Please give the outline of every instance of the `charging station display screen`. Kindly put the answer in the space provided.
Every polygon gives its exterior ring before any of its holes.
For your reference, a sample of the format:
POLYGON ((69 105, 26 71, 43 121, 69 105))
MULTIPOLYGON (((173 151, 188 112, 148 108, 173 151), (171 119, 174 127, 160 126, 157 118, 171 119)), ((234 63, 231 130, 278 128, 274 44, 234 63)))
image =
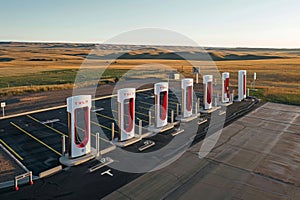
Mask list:
POLYGON ((193 110, 192 109, 192 96, 193 88, 192 86, 188 86, 186 89, 186 109, 189 111, 193 110))
POLYGON ((85 147, 89 140, 89 123, 88 125, 89 118, 88 120, 89 114, 89 109, 88 107, 84 107, 82 108, 78 108, 74 110, 75 116, 74 115, 75 121, 75 128, 74 133, 75 131, 74 137, 75 137, 74 141, 76 145, 76 146, 80 148, 85 147))
POLYGON ((207 102, 209 105, 212 101, 212 82, 208 82, 207 85, 207 102))
POLYGON ((131 99, 125 99, 124 102, 124 110, 123 108, 124 112, 124 116, 123 114, 124 120, 124 125, 123 129, 127 132, 130 132, 133 128, 133 120, 134 104, 134 98, 129 98, 131 99))
POLYGON ((167 91, 163 91, 165 92, 160 92, 160 97, 158 98, 160 98, 159 102, 160 100, 160 107, 159 105, 160 113, 160 118, 161 120, 165 120, 167 115, 167 106, 168 96, 167 91))

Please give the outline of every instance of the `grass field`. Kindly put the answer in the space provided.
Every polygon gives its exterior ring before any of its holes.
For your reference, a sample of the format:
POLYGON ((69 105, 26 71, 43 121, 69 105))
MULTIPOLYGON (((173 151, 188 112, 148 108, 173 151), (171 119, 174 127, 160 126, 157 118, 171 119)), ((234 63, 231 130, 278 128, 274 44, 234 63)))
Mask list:
MULTIPOLYGON (((75 78, 79 69, 82 64, 86 65, 85 58, 95 46, 89 44, 85 45, 81 44, 47 44, 15 43, 0 43, 0 96, 10 96, 32 92, 40 92, 52 90, 72 89, 75 78)), ((220 72, 226 71, 230 72, 230 84, 237 87, 237 71, 241 69, 247 70, 248 78, 248 87, 252 81, 253 73, 257 72, 256 88, 259 90, 254 94, 266 101, 278 102, 291 104, 300 105, 300 50, 295 49, 291 50, 269 49, 208 49, 207 51, 218 68, 220 72)), ((141 46, 135 46, 134 48, 139 50, 132 50, 120 59, 111 63, 104 56, 108 56, 126 52, 132 47, 125 45, 109 45, 103 47, 103 50, 91 53, 92 59, 89 60, 88 67, 82 75, 76 78, 85 79, 87 75, 90 81, 101 84, 117 82, 128 70, 134 68, 138 69, 131 75, 137 78, 142 78, 146 76, 156 76, 163 73, 164 66, 177 70, 182 73, 185 77, 192 77, 192 64, 205 68, 209 68, 213 63, 205 60, 198 61, 197 58, 201 57, 203 52, 191 47, 166 47, 168 51, 157 48, 152 48, 141 46), (176 51, 192 60, 189 61, 181 60, 175 55, 176 51), (102 69, 109 65, 109 66, 98 80, 102 69)))

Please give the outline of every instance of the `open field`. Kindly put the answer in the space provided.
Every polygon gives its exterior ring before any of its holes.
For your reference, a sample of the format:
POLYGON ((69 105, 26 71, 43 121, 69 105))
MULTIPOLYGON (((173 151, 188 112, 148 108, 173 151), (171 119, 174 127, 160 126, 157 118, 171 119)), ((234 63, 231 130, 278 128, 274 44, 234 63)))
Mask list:
POLYGON ((217 48, 206 48, 208 54, 214 62, 209 61, 207 55, 205 55, 201 49, 194 47, 155 47, 120 45, 103 45, 99 46, 97 51, 92 51, 96 45, 88 44, 12 43, 0 43, 0 96, 7 98, 15 95, 34 92, 41 92, 55 90, 72 89, 77 72, 81 65, 87 66, 84 75, 88 76, 89 81, 94 84, 96 83, 101 84, 117 82, 129 69, 136 68, 135 72, 130 75, 135 78, 148 77, 154 77, 165 72, 164 66, 167 66, 173 70, 177 70, 185 76, 192 77, 192 67, 191 63, 204 69, 208 68, 214 63, 218 68, 220 72, 226 71, 231 72, 231 78, 230 83, 233 87, 237 85, 237 71, 241 69, 246 69, 248 74, 248 86, 252 80, 253 72, 257 72, 257 77, 256 86, 259 90, 256 94, 261 98, 268 101, 279 102, 299 105, 300 99, 300 49, 255 49, 235 48, 231 49, 217 48), (111 62, 114 57, 118 57, 118 60, 111 62), (188 59, 190 61, 183 60, 183 58, 188 59), (110 67, 103 71, 108 66, 110 67), (85 60, 86 56, 88 61, 85 60))

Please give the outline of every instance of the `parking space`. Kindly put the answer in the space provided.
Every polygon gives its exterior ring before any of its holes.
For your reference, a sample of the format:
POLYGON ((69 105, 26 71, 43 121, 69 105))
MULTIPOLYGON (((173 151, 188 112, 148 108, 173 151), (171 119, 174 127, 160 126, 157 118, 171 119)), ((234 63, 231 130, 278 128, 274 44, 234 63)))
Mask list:
POLYGON ((16 117, 18 118, 9 119, 1 121, 0 130, 1 128, 1 134, 0 139, 8 146, 8 150, 10 150, 21 163, 27 167, 27 169, 34 171, 36 175, 42 171, 46 170, 52 167, 57 164, 57 160, 61 155, 60 151, 61 147, 61 139, 60 135, 51 130, 44 126, 32 120, 26 116, 16 117))
MULTIPOLYGON (((58 159, 62 154, 62 136, 68 137, 68 118, 66 108, 61 108, 52 110, 1 120, 0 129, 0 142, 20 161, 30 170, 36 175, 43 171, 59 165, 58 159)), ((111 140, 118 137, 118 109, 117 96, 110 98, 103 98, 93 102, 93 106, 91 110, 91 144, 92 148, 96 148, 96 133, 99 133, 100 139, 100 149, 108 148, 112 146, 111 140), (114 124, 114 136, 112 136, 112 127, 114 124)), ((153 90, 136 93, 136 109, 135 116, 136 130, 138 130, 140 119, 142 122, 142 133, 148 132, 149 120, 149 110, 151 113, 151 124, 154 124, 154 106, 155 102, 153 90)), ((181 91, 173 91, 169 90, 169 99, 168 120, 171 121, 171 112, 172 110, 176 118, 177 110, 180 115, 181 103, 181 91)), ((157 135, 151 139, 155 141, 157 145, 150 149, 160 148, 173 139, 167 131, 166 133, 157 135)), ((127 148, 129 150, 136 148, 139 143, 127 148)), ((196 93, 197 99, 202 94, 196 93)), ((68 149, 68 144, 66 141, 66 146, 68 149)))
MULTIPOLYGON (((42 112, 1 120, 0 127, 0 142, 23 164, 36 175, 43 171, 59 165, 58 159, 62 154, 62 136, 68 137, 68 118, 66 108, 58 109, 42 112)), ((94 102, 93 108, 91 110, 91 145, 94 149, 96 140, 95 137, 98 132, 100 136, 100 148, 103 149, 112 146, 110 141, 112 138, 112 125, 114 122, 114 138, 118 137, 118 107, 116 99, 108 98, 104 98, 94 102)), ((146 132, 149 125, 149 111, 151 111, 151 122, 154 123, 154 97, 153 90, 147 91, 136 93, 136 126, 139 127, 139 120, 142 121, 143 132, 146 132)), ((173 100, 170 100, 168 116, 170 121, 171 110, 176 110, 176 98, 173 98, 174 94, 170 91, 169 96, 173 100)))

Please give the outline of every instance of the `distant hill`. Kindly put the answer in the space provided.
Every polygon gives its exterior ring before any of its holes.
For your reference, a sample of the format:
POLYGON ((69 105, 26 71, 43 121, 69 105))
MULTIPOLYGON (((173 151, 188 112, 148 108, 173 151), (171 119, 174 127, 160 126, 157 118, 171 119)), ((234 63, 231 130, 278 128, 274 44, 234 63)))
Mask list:
POLYGON ((153 59, 176 60, 201 60, 205 61, 209 60, 220 61, 245 60, 279 59, 285 58, 298 57, 300 56, 300 49, 251 48, 240 47, 236 48, 212 47, 203 47, 205 48, 186 46, 160 46, 138 45, 106 44, 95 44, 73 43, 50 43, 34 42, 30 43, 26 42, 0 42, 0 62, 7 62, 18 59, 18 57, 9 57, 4 53, 15 51, 25 51, 26 53, 32 53, 32 57, 28 54, 28 61, 35 61, 46 62, 59 60, 63 56, 67 56, 68 59, 72 58, 83 59, 87 57, 90 59, 97 59, 101 60, 114 59, 153 59), (55 59, 51 58, 52 53, 58 54, 55 59), (37 53, 44 55, 36 57, 37 53), (91 50, 96 50, 97 50, 90 54, 91 50))
POLYGON ((97 56, 99 55, 92 54, 87 57, 90 59, 110 59, 114 58, 123 59, 155 59, 176 60, 206 60, 204 61, 211 60, 217 61, 236 60, 251 60, 268 59, 272 59, 285 58, 281 56, 261 55, 249 54, 243 55, 233 54, 231 53, 226 55, 222 55, 222 56, 218 54, 210 52, 206 53, 202 52, 191 52, 185 51, 187 52, 158 52, 154 54, 148 52, 138 53, 132 54, 134 53, 115 53, 102 56, 97 56))

